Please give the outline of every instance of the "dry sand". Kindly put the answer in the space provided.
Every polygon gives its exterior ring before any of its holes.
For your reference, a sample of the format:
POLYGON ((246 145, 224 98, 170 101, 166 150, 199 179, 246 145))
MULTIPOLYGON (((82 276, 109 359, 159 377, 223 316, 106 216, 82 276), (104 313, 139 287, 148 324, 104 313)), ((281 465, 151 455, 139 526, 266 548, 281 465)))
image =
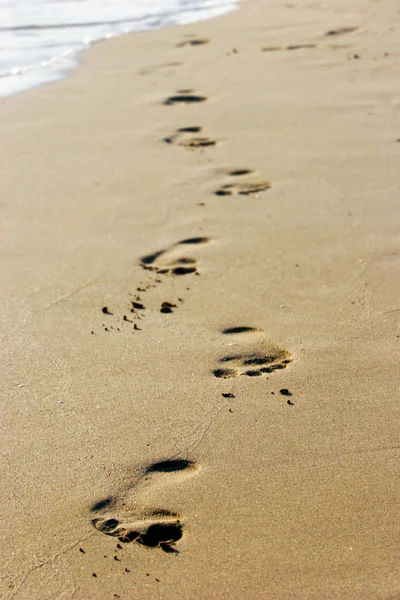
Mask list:
POLYGON ((287 600, 400 599, 399 558, 399 290, 400 14, 395 0, 317 3, 246 0, 238 12, 209 22, 127 36, 98 45, 83 56, 84 65, 64 81, 3 100, 0 107, 1 161, 1 295, 3 330, 1 421, 1 599, 213 598, 287 600), (168 99, 192 94, 204 101, 186 103, 168 99), (224 334, 225 329, 243 327, 255 330, 224 334), (190 126, 202 131, 176 132, 190 126), (182 43, 207 38, 204 44, 182 43))

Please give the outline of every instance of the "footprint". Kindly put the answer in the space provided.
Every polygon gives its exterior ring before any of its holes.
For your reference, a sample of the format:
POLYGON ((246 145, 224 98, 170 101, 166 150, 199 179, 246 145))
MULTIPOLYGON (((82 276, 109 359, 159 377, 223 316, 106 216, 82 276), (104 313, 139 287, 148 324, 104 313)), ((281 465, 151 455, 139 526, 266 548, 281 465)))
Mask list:
POLYGON ((357 26, 348 26, 346 27, 341 27, 327 31, 325 34, 327 36, 332 36, 341 35, 353 32, 359 29, 358 28, 357 26))
POLYGON ((283 50, 283 47, 281 46, 268 46, 261 48, 261 51, 264 52, 271 52, 283 50))
POLYGON ((337 50, 348 49, 352 47, 352 45, 350 44, 328 44, 327 47, 333 50, 337 50))
POLYGON ((184 254, 181 247, 203 245, 211 242, 210 238, 204 237, 195 237, 185 239, 175 244, 167 250, 161 250, 149 255, 144 256, 139 260, 143 269, 154 271, 159 274, 180 276, 194 273, 198 274, 197 261, 195 258, 188 256, 184 254))
POLYGON ((121 543, 129 543, 134 542, 148 548, 159 548, 166 552, 179 553, 175 545, 183 537, 183 518, 178 513, 163 509, 144 509, 138 501, 142 489, 151 485, 162 485, 175 483, 191 476, 199 470, 199 466, 192 461, 185 459, 167 459, 150 465, 140 470, 138 478, 127 486, 118 496, 105 498, 95 503, 91 508, 91 512, 101 516, 92 517, 91 523, 97 530, 106 535, 117 538, 121 543), (130 512, 126 514, 126 505, 130 505, 130 512), (128 494, 133 496, 130 500, 128 494))
POLYGON ((303 44, 296 44, 285 46, 268 46, 261 48, 261 51, 264 52, 280 51, 285 50, 290 51, 302 49, 309 49, 316 48, 318 44, 312 43, 305 43, 303 44))
POLYGON ((214 140, 210 138, 204 137, 194 137, 187 140, 184 140, 178 144, 189 149, 194 149, 215 146, 217 142, 214 140))
POLYGON ((254 182, 232 183, 223 185, 219 189, 215 191, 215 195, 222 196, 230 196, 234 194, 245 195, 252 195, 267 190, 271 187, 271 183, 265 180, 259 180, 254 182))
POLYGON ((183 524, 180 516, 174 513, 163 510, 155 510, 143 515, 142 519, 120 521, 115 518, 96 518, 92 520, 92 524, 97 530, 106 535, 118 538, 121 543, 129 543, 133 542, 149 548, 160 548, 164 551, 178 553, 175 543, 181 539, 183 535, 183 524))
POLYGON ((177 47, 193 46, 197 46, 206 44, 210 42, 209 38, 204 37, 202 38, 196 38, 185 40, 177 44, 177 47))
POLYGON ((215 146, 217 144, 216 140, 203 136, 190 136, 186 134, 200 133, 202 131, 202 127, 193 126, 195 127, 184 127, 180 128, 172 135, 164 139, 165 142, 171 144, 176 144, 184 147, 188 149, 194 149, 207 147, 211 146, 215 146))
POLYGON ((318 45, 311 43, 306 44, 290 45, 285 48, 290 51, 290 50, 307 49, 316 48, 317 46, 318 45))
POLYGON ((176 95, 171 96, 164 100, 164 104, 168 106, 178 104, 190 104, 203 102, 207 100, 207 97, 187 92, 189 91, 182 91, 176 95))
MULTIPOLYGON (((250 195, 255 194, 268 189, 272 186, 270 182, 262 179, 257 180, 240 182, 228 183, 223 185, 217 190, 214 193, 219 196, 230 196, 234 194, 245 195, 250 195)), ((255 171, 248 168, 239 168, 237 169, 233 169, 225 172, 228 176, 237 178, 238 177, 244 177, 250 175, 255 175, 255 171)))
MULTIPOLYGON (((213 371, 214 377, 226 379, 244 375, 252 377, 261 376, 266 373, 271 373, 276 370, 283 369, 292 362, 293 358, 289 352, 270 343, 266 342, 262 342, 256 346, 251 346, 241 351, 223 356, 219 361, 220 367, 213 371)), ((255 328, 243 326, 225 329, 221 333, 229 335, 260 332, 263 330, 255 328)))

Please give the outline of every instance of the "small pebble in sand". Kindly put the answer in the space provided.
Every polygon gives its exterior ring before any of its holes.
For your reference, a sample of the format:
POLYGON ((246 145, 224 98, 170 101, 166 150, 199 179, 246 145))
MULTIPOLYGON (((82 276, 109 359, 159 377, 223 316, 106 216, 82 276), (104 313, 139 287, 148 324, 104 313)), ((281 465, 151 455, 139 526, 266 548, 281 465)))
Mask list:
POLYGON ((104 314, 108 315, 112 315, 113 313, 112 314, 107 306, 103 306, 105 307, 101 307, 103 308, 101 309, 104 314))
POLYGON ((134 309, 141 310, 145 310, 145 306, 142 304, 138 302, 131 301, 131 303, 134 309))
POLYGON ((281 389, 280 390, 280 394, 283 395, 287 396, 291 396, 292 394, 288 389, 284 388, 283 388, 281 389))
POLYGON ((231 393, 222 393, 222 396, 226 398, 235 398, 235 395, 231 393))

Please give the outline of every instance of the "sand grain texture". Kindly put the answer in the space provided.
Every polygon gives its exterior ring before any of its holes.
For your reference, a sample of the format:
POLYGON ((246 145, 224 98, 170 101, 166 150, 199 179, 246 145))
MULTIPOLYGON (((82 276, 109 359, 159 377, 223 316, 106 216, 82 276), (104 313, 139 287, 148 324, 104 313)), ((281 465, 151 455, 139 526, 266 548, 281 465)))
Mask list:
POLYGON ((400 13, 393 0, 296 4, 247 0, 238 12, 209 22, 122 37, 96 46, 83 56, 83 66, 62 82, 0 101, 1 162, 0 173, 2 363, 1 368, 1 599, 64 598, 140 598, 310 600, 393 600, 399 597, 399 401, 399 150, 400 13), (223 368, 234 370, 235 377, 214 377, 214 371, 223 368))

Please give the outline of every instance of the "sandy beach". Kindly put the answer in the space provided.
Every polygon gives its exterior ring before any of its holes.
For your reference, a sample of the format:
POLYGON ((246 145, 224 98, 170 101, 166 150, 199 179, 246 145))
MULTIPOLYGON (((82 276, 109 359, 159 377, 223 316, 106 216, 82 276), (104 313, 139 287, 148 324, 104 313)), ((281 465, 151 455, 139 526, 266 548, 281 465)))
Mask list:
POLYGON ((400 600, 399 420, 400 154, 400 12, 395 0, 318 3, 245 0, 238 11, 210 21, 130 35, 93 46, 66 80, 0 100, 1 165, 0 170, 2 363, 1 368, 1 598, 7 600, 64 599, 133 599, 400 600))

